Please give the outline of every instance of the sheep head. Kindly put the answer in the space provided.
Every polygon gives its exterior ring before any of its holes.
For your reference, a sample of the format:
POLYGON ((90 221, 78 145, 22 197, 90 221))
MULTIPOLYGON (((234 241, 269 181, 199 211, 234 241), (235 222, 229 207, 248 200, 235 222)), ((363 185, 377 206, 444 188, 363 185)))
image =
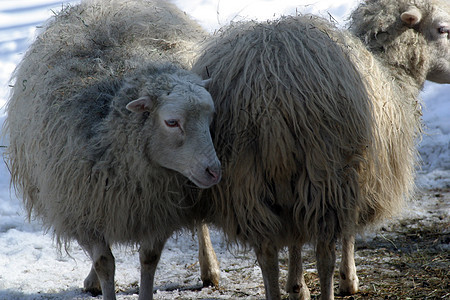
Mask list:
POLYGON ((426 79, 440 83, 450 83, 450 42, 449 38, 450 10, 447 0, 366 0, 359 5, 356 10, 352 13, 350 27, 354 34, 360 38, 374 54, 380 57, 382 61, 399 74, 392 74, 396 77, 403 72, 415 80, 420 87, 426 79))
POLYGON ((161 95, 157 96, 146 94, 127 104, 126 109, 138 114, 149 114, 148 120, 145 125, 152 133, 146 145, 150 154, 152 161, 165 168, 179 172, 201 188, 207 188, 218 183, 221 177, 221 166, 215 151, 210 134, 209 127, 213 118, 214 106, 211 96, 203 86, 201 82, 193 83, 180 79, 175 74, 168 77, 171 83, 167 86, 171 88, 161 95))
POLYGON ((415 8, 402 14, 402 18, 417 18, 417 22, 423 25, 418 28, 423 34, 429 45, 430 59, 430 67, 426 79, 439 83, 450 83, 450 6, 443 2, 441 6, 437 0, 436 2, 432 2, 434 6, 431 13, 428 18, 422 20, 419 15, 415 16, 415 8))

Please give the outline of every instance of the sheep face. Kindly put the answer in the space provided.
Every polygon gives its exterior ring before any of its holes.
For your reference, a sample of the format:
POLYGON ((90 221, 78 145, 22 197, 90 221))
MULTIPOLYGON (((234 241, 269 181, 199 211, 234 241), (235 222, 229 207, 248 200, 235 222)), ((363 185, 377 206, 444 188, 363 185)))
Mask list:
POLYGON ((429 42, 431 50, 431 65, 430 71, 427 76, 427 79, 439 83, 450 83, 450 11, 445 11, 437 8, 433 15, 429 27, 428 25, 425 33, 424 33, 429 42))
POLYGON ((156 99, 150 96, 144 96, 129 103, 127 109, 140 113, 146 111, 150 112, 150 122, 147 123, 152 134, 148 142, 148 149, 154 162, 165 168, 177 171, 189 179, 200 188, 207 188, 218 183, 221 177, 221 166, 216 154, 212 141, 209 128, 214 112, 214 105, 210 94, 200 85, 184 82, 177 82, 170 91, 160 96, 156 99))
POLYGON ((450 83, 450 12, 447 6, 443 5, 444 10, 439 6, 439 2, 438 1, 434 2, 435 6, 431 13, 423 12, 415 6, 410 6, 401 15, 401 19, 405 25, 416 28, 424 35, 428 43, 430 52, 430 67, 426 79, 439 83, 450 83))

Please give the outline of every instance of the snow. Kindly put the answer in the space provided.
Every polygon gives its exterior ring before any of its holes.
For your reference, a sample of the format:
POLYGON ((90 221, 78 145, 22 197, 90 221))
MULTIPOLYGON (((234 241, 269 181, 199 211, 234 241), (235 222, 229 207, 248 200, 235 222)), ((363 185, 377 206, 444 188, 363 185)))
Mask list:
MULTIPOLYGON (((9 188, 9 173, 4 163, 0 161, 0 299, 92 299, 89 295, 82 293, 82 283, 90 268, 90 261, 81 248, 75 243, 70 247, 69 256, 66 252, 58 253, 51 236, 43 231, 38 223, 26 221, 26 214, 19 199, 9 188)), ((343 26, 350 10, 356 5, 357 1, 337 0, 197 0, 186 1, 176 0, 176 4, 198 21, 211 32, 230 22, 245 19, 256 19, 263 20, 297 12, 318 14, 336 20, 339 26, 343 26)), ((8 85, 10 76, 22 55, 32 41, 37 27, 41 26, 45 20, 64 5, 77 3, 77 1, 45 0, 0 0, 0 107, 4 106, 7 100, 9 91, 8 85)), ((423 119, 426 126, 426 131, 419 149, 424 164, 418 172, 417 183, 419 187, 430 189, 449 189, 450 182, 450 85, 439 85, 427 83, 422 95, 425 105, 423 119)), ((233 294, 208 288, 193 292, 189 287, 200 285, 196 240, 190 232, 178 234, 168 241, 156 274, 156 287, 160 289, 154 296, 158 299, 183 297, 192 298, 209 298, 227 299, 233 294), (180 289, 183 283, 188 283, 188 288, 180 289)), ((219 232, 212 230, 212 241, 222 265, 221 285, 238 294, 245 290, 259 296, 263 293, 262 280, 258 282, 246 282, 241 279, 261 276, 253 254, 239 249, 228 249, 219 232), (246 268, 240 280, 236 279, 233 270, 240 269, 243 264, 246 268)), ((128 248, 113 248, 117 263, 116 280, 120 299, 136 299, 136 287, 139 281, 139 266, 136 250, 128 248)), ((0 109, 0 126, 5 118, 5 111, 0 109)), ((420 214, 421 205, 414 205, 415 213, 420 214)), ((7 146, 7 141, 0 139, 0 146, 7 146)))

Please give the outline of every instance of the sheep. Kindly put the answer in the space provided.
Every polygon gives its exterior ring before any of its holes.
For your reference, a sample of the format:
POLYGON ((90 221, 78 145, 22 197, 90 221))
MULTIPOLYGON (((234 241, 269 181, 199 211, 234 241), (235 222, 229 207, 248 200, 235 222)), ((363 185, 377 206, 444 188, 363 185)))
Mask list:
POLYGON ((49 21, 33 43, 13 74, 14 85, 7 107, 7 117, 4 128, 10 142, 7 152, 7 160, 11 173, 11 182, 22 197, 29 216, 40 220, 45 228, 53 233, 59 249, 68 249, 72 240, 76 240, 92 258, 92 268, 84 283, 85 290, 94 293, 103 292, 103 299, 115 299, 114 277, 115 265, 110 246, 114 244, 140 246, 141 278, 140 299, 152 299, 154 274, 165 242, 173 232, 186 227, 190 228, 201 222, 203 208, 190 196, 193 182, 198 188, 207 188, 217 183, 221 176, 221 166, 212 143, 209 127, 214 111, 213 101, 200 77, 188 70, 196 51, 196 46, 206 35, 203 29, 173 5, 164 1, 144 1, 92 0, 64 9, 49 21))
POLYGON ((335 240, 343 239, 343 256, 340 268, 340 289, 342 294, 358 292, 358 283, 353 254, 355 234, 395 214, 414 191, 414 168, 417 162, 415 144, 422 131, 420 119, 421 107, 418 96, 426 79, 441 83, 450 83, 449 8, 443 1, 407 0, 369 0, 360 4, 352 14, 351 31, 338 29, 327 21, 312 15, 289 16, 266 22, 249 21, 230 25, 220 31, 216 37, 207 43, 192 69, 203 77, 211 79, 208 89, 214 100, 217 113, 211 129, 215 146, 223 167, 223 177, 220 183, 204 193, 203 197, 213 199, 214 213, 208 221, 223 229, 230 242, 239 242, 254 249, 262 272, 267 299, 280 299, 278 280, 278 251, 287 246, 289 250, 289 269, 286 287, 290 299, 310 299, 310 294, 303 277, 301 250, 303 243, 313 243, 315 247, 322 299, 334 299, 333 278, 335 259, 335 240))

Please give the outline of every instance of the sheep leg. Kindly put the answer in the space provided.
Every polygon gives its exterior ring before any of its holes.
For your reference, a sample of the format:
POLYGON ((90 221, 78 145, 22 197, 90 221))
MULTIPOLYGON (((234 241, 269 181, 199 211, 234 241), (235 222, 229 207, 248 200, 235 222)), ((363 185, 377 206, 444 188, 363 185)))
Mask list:
POLYGON ((166 240, 162 241, 158 241, 153 244, 153 247, 149 247, 145 245, 141 245, 139 252, 140 263, 141 267, 141 279, 139 293, 139 300, 146 300, 153 299, 153 290, 155 274, 158 262, 159 262, 166 240))
POLYGON ((340 277, 339 289, 341 295, 349 295, 354 294, 358 292, 359 285, 359 281, 358 277, 356 273, 356 269, 354 257, 354 251, 355 235, 349 234, 351 235, 344 235, 342 242, 342 258, 339 271, 340 277))
POLYGON ((316 250, 317 270, 318 270, 321 289, 321 300, 330 300, 334 299, 333 277, 334 273, 336 257, 335 248, 335 241, 318 241, 316 246, 316 250))
POLYGON ((289 294, 289 299, 294 300, 310 300, 310 293, 308 288, 305 282, 303 274, 302 259, 301 248, 302 250, 302 245, 293 245, 289 247, 289 257, 288 276, 286 286, 286 290, 289 294))
POLYGON ((111 300, 116 299, 115 294, 114 274, 115 272, 115 260, 110 248, 109 245, 104 242, 98 242, 90 244, 82 244, 82 246, 90 256, 93 262, 91 270, 84 282, 85 291, 95 294, 100 292, 99 286, 104 300, 111 300))
POLYGON ((279 280, 278 252, 278 248, 270 242, 267 242, 262 244, 255 248, 257 259, 261 269, 265 288, 266 299, 275 300, 281 299, 278 280, 279 280))
POLYGON ((84 288, 85 292, 87 292, 93 295, 94 297, 99 295, 102 293, 101 288, 100 282, 96 272, 93 264, 91 268, 91 270, 89 274, 84 281, 84 288))
POLYGON ((219 283, 220 275, 220 270, 219 263, 217 259, 216 254, 212 245, 208 228, 206 224, 201 224, 197 226, 197 231, 199 246, 199 259, 201 274, 201 278, 203 282, 203 287, 212 286, 218 287, 219 283))

